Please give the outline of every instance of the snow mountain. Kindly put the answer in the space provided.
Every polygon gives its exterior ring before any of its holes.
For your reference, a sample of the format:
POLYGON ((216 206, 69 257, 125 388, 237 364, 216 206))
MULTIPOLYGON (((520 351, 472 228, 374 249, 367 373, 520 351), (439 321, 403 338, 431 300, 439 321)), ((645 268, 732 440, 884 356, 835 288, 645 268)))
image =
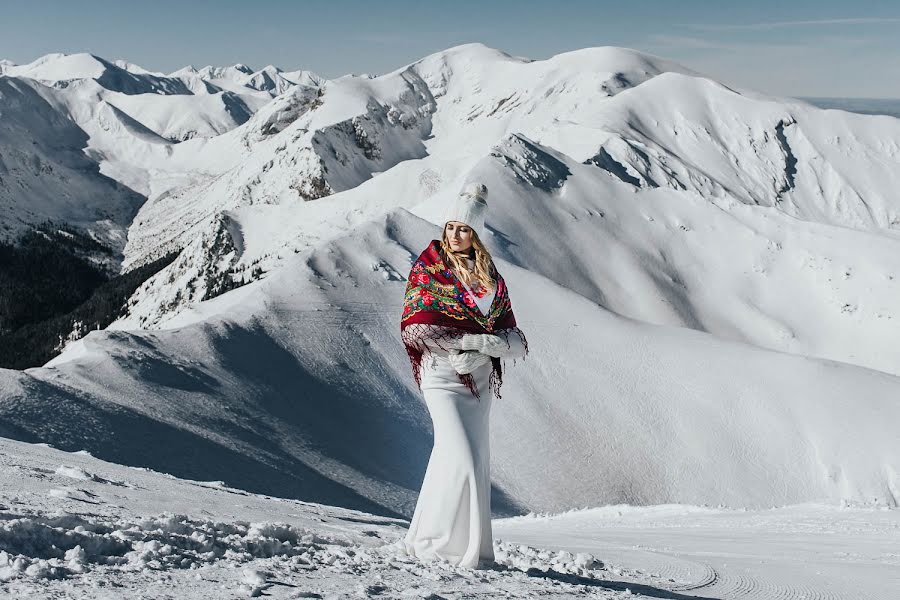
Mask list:
POLYGON ((152 192, 155 179, 165 187, 196 181, 195 164, 182 165, 182 156, 173 149, 186 140, 215 137, 242 124, 275 96, 299 84, 309 87, 321 84, 323 80, 309 71, 284 72, 272 66, 257 72, 245 66, 183 70, 169 75, 155 73, 123 60, 112 62, 88 53, 71 54, 53 53, 21 66, 5 60, 0 66, 0 81, 6 90, 0 97, 0 127, 6 147, 0 167, 0 194, 11 208, 2 214, 2 239, 15 241, 24 229, 50 218, 86 230, 106 244, 121 260, 129 226, 136 210, 152 192), (47 169, 71 170, 75 164, 79 172, 64 177, 57 183, 47 169), (39 174, 42 179, 39 183, 29 179, 39 174))
MULTIPOLYGON (((86 133, 101 174, 147 197, 127 228, 124 270, 177 250, 178 258, 137 290, 124 318, 71 344, 63 354, 41 368, 0 372, 0 435, 83 450, 105 460, 168 471, 180 477, 223 480, 232 487, 397 516, 411 514, 430 446, 430 420, 414 384, 398 332, 403 288, 412 261, 434 236, 443 206, 468 181, 484 181, 490 190, 485 240, 505 278, 532 353, 509 369, 492 424, 494 507, 499 515, 612 504, 692 503, 756 508, 809 501, 870 503, 895 507, 900 499, 899 371, 900 265, 897 186, 900 119, 849 113, 730 88, 664 59, 621 48, 590 48, 535 62, 473 43, 445 50, 386 74, 321 80, 267 70, 254 94, 277 93, 238 125, 176 143, 158 132, 181 94, 132 95, 101 89, 96 77, 46 89, 86 133), (113 106, 125 97, 142 99, 146 123, 113 106), (279 93, 278 76, 295 82, 279 93)), ((236 85, 255 72, 238 64, 229 70, 169 74, 186 85, 236 85)))
POLYGON ((135 95, 148 93, 168 95, 173 94, 191 94, 183 82, 177 79, 158 75, 142 69, 126 68, 92 54, 84 53, 67 54, 59 53, 52 53, 41 57, 26 65, 6 66, 3 74, 7 76, 20 77, 37 80, 54 87, 65 88, 71 82, 84 79, 93 79, 106 89, 128 95, 135 95))
POLYGON ((666 61, 624 49, 586 49, 535 62, 514 58, 477 44, 439 53, 377 78, 343 77, 315 90, 300 87, 274 101, 244 125, 204 144, 205 151, 219 159, 220 171, 201 182, 152 198, 142 207, 129 234, 125 264, 139 264, 181 247, 181 257, 134 296, 131 314, 113 327, 156 327, 227 281, 237 285, 278 267, 285 258, 399 206, 432 218, 466 178, 477 174, 499 190, 488 223, 518 242, 504 247, 511 261, 540 273, 618 313, 654 323, 687 327, 773 349, 837 360, 896 373, 897 293, 896 229, 899 120, 817 108, 730 89, 666 61))
POLYGON ((32 227, 48 220, 61 221, 88 231, 98 240, 121 256, 124 250, 129 225, 145 199, 125 185, 101 173, 98 163, 83 152, 88 142, 88 135, 70 119, 66 106, 60 101, 56 91, 31 80, 0 76, 0 221, 0 239, 8 241, 17 239, 32 227))

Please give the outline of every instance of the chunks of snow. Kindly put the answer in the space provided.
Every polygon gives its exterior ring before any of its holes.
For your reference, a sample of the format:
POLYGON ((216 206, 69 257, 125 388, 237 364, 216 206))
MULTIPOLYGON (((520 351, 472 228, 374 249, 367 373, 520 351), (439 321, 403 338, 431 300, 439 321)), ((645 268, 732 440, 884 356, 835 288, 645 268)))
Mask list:
MULTIPOLYGON (((150 569, 156 570, 189 569, 222 560, 243 564, 257 558, 286 557, 311 566, 321 566, 354 561, 354 553, 348 550, 346 541, 327 538, 314 531, 283 524, 238 522, 229 523, 191 518, 184 515, 165 514, 158 517, 115 521, 74 516, 13 518, 0 523, 0 543, 5 550, 0 553, 0 579, 8 580, 15 577, 25 576, 37 579, 55 578, 88 571, 101 566, 124 571, 150 569)), ((245 573, 244 582, 257 586, 265 584, 265 575, 249 569, 245 573)))

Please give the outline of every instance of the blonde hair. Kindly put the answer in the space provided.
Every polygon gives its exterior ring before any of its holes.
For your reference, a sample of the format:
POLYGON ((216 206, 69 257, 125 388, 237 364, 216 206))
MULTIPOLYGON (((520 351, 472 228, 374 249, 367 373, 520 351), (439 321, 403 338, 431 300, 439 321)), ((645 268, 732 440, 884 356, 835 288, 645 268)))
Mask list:
POLYGON ((464 261, 463 257, 453 252, 448 242, 446 224, 445 222, 440 242, 441 258, 467 286, 472 287, 473 281, 477 280, 486 290, 491 291, 495 289, 495 281, 493 275, 495 269, 491 255, 480 239, 476 231, 470 227, 472 244, 469 253, 474 252, 475 267, 474 272, 470 272, 464 261))

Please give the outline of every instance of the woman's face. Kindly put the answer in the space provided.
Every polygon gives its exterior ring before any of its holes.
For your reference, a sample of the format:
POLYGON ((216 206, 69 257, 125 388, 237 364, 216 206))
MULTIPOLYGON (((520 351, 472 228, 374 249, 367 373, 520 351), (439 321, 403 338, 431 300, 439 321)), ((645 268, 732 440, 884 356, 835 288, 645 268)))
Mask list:
POLYGON ((469 250, 472 246, 472 229, 467 225, 463 223, 455 221, 450 221, 445 224, 445 232, 451 249, 455 252, 464 252, 469 250))

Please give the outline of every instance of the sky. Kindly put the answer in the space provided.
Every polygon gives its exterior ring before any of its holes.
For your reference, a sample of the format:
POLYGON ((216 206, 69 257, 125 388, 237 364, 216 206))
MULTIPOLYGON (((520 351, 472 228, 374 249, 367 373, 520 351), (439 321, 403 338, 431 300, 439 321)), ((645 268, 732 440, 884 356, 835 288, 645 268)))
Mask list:
POLYGON ((258 69, 271 63, 286 70, 307 69, 329 78, 349 73, 377 74, 391 71, 432 53, 463 43, 480 42, 516 56, 541 59, 563 52, 593 46, 624 46, 668 58, 731 85, 784 96, 900 98, 900 2, 884 0, 856 0, 852 3, 833 0, 758 0, 753 2, 580 0, 549 2, 493 0, 413 1, 165 0, 138 3, 119 0, 0 0, 0 57, 22 65, 50 52, 90 52, 109 60, 124 59, 154 71, 170 72, 184 66, 228 65, 240 62, 258 69))

